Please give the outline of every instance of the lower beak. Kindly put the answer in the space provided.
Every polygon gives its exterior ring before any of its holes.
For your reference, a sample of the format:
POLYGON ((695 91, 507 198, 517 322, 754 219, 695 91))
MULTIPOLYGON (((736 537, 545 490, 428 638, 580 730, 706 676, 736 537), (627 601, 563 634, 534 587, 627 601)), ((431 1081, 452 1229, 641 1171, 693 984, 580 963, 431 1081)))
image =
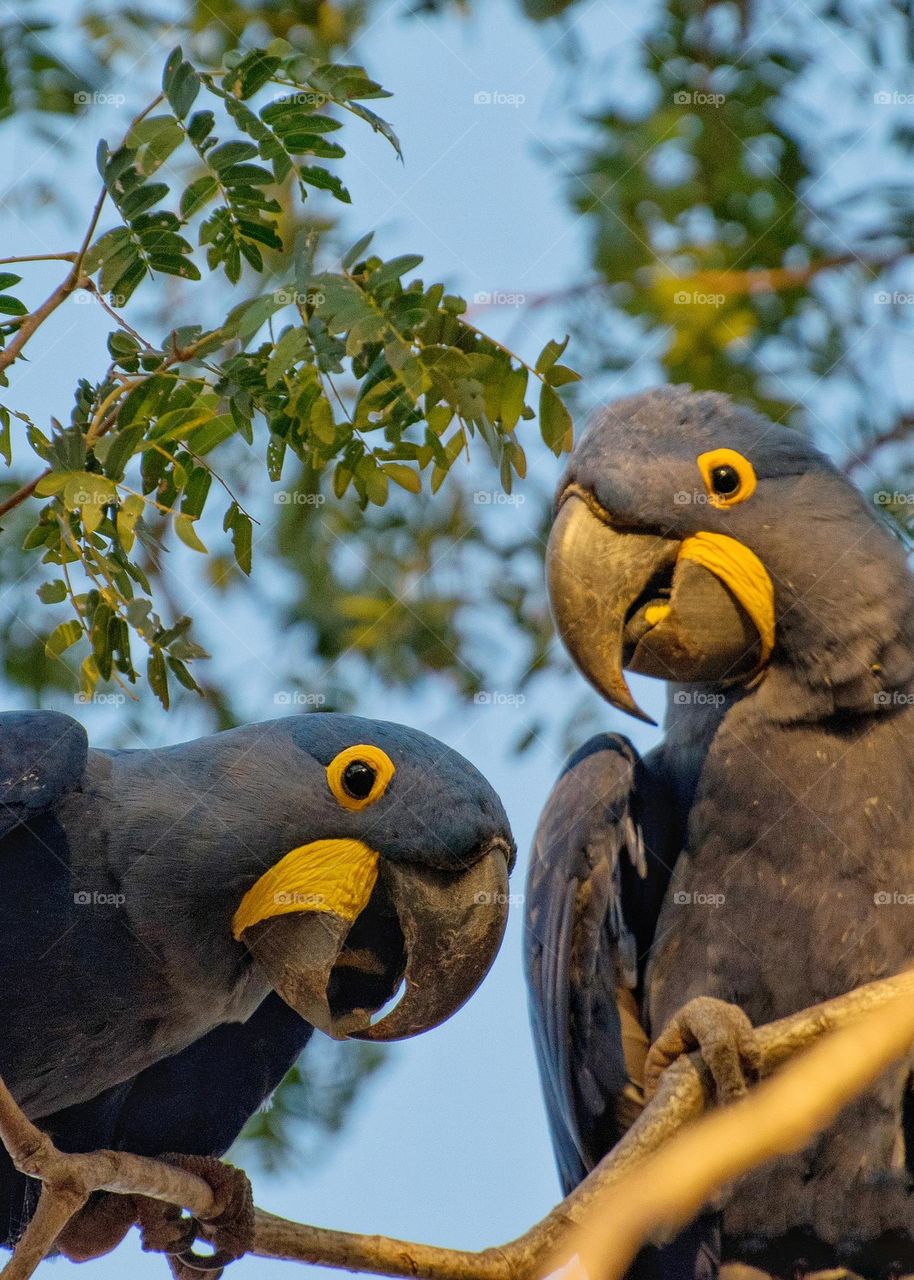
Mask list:
POLYGON ((623 673, 624 668, 673 681, 731 683, 748 678, 766 662, 774 643, 774 594, 770 578, 758 558, 740 542, 724 535, 702 532, 685 539, 615 528, 609 517, 590 496, 570 490, 559 508, 547 547, 547 581, 556 627, 580 671, 612 705, 652 724, 651 720, 635 703, 623 673))
POLYGON ((439 1025, 460 1008, 481 983, 499 949, 507 920, 509 847, 496 837, 467 870, 454 873, 379 858, 376 852, 356 840, 320 841, 287 855, 251 888, 235 916, 235 936, 242 939, 273 988, 306 1020, 335 1039, 351 1037, 381 1041, 407 1038, 439 1025), (372 1019, 405 983, 405 991, 390 1012, 373 1025, 372 1019))

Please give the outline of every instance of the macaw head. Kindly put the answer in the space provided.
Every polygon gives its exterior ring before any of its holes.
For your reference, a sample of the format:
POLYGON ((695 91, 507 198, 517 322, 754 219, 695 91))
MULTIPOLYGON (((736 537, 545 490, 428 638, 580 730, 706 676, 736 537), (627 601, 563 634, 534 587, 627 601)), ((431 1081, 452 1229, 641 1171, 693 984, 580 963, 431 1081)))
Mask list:
POLYGON ((699 683, 736 691, 757 684, 774 671, 816 710, 879 710, 914 675, 914 589, 902 549, 858 491, 798 432, 771 422, 721 395, 671 386, 628 398, 599 411, 574 451, 560 482, 547 559, 548 587, 558 629, 579 669, 612 704, 644 720, 622 672, 626 669, 677 683, 699 683))
POLYGON ((174 956, 179 936, 187 968, 203 956, 208 976, 272 987, 308 1022, 336 1038, 401 1039, 442 1023, 472 995, 491 965, 504 933, 515 844, 503 806, 490 785, 467 760, 438 740, 402 725, 338 714, 308 714, 255 724, 159 751, 125 753, 119 758, 132 775, 122 786, 130 810, 122 822, 142 850, 131 871, 146 925, 162 932, 147 937, 157 951, 174 956), (402 990, 399 1001, 373 1022, 402 990))

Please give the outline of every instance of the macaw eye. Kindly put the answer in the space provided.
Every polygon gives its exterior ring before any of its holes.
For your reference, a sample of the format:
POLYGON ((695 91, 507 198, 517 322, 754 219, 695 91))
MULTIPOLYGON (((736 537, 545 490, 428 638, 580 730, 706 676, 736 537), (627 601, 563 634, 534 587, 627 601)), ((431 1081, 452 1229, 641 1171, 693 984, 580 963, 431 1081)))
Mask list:
POLYGON ((729 496, 735 493, 740 486, 741 481, 737 470, 728 464, 714 468, 711 474, 711 481, 714 492, 723 496, 729 496))
POLYGON ((327 779, 329 788, 339 804, 349 810, 360 810, 376 802, 385 792, 395 772, 394 764, 384 751, 370 744, 358 744, 342 750, 327 766, 327 779))
POLYGON ((720 508, 726 508, 746 500, 754 493, 757 483, 757 478, 751 462, 735 450, 720 448, 702 454, 696 459, 708 493, 709 503, 720 508))
POLYGON ((341 779, 343 790, 352 798, 358 800, 365 800, 370 794, 377 775, 375 770, 363 760, 355 760, 347 766, 343 772, 341 779))

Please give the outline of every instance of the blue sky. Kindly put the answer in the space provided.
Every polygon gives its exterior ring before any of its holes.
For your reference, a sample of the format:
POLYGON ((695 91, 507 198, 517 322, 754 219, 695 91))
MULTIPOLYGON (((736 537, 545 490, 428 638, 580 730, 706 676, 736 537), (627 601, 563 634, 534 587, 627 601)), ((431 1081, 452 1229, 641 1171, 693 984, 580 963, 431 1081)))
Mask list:
MULTIPOLYGON (((579 275, 584 257, 583 228, 562 201, 574 118, 551 45, 558 32, 521 22, 508 3, 480 5, 473 19, 399 21, 385 5, 360 53, 395 96, 384 106, 403 143, 407 163, 400 165, 382 140, 362 128, 348 129, 346 181, 352 193, 351 238, 376 225, 381 252, 423 251, 429 278, 443 279, 469 299, 498 291, 534 295, 562 288, 579 275)), ((453 1246, 480 1247, 518 1234, 556 1202, 558 1193, 528 1031, 520 955, 522 908, 518 905, 494 971, 472 1003, 444 1028, 391 1050, 388 1067, 367 1089, 326 1161, 310 1173, 268 1178, 253 1172, 257 1202, 274 1212, 325 1226, 391 1234, 453 1246)), ((553 745, 543 741, 521 759, 506 754, 503 744, 517 735, 519 716, 536 711, 557 722, 580 681, 571 689, 558 679, 535 684, 538 706, 459 706, 443 692, 395 698, 369 685, 359 712, 409 722, 446 740, 480 766, 503 796, 522 852, 513 888, 520 895, 535 819, 561 763, 553 745)), ((66 410, 68 393, 95 339, 100 349, 108 326, 96 308, 74 301, 57 314, 35 344, 32 364, 16 373, 17 390, 37 419, 66 410)), ((230 642, 210 616, 208 633, 222 670, 247 683, 245 698, 252 720, 276 715, 265 652, 278 641, 242 612, 229 630, 248 629, 244 648, 230 642)), ((4 213, 5 254, 70 247, 91 203, 91 185, 76 178, 69 211, 32 212, 13 206, 4 213)), ((622 73, 633 60, 632 7, 599 0, 579 7, 575 35, 622 73)), ((509 307, 479 311, 479 322, 529 357, 560 330, 560 316, 509 307)), ((73 130, 66 142, 65 173, 91 166, 95 137, 124 127, 116 106, 73 130)), ((142 1256, 134 1241, 79 1272, 87 1278, 164 1275, 163 1262, 142 1256)), ((47 164, 47 155, 32 135, 6 127, 4 183, 47 164)), ((148 698, 142 705, 148 741, 179 740, 194 729, 178 715, 168 720, 148 698)), ((296 1275, 293 1265, 248 1258, 231 1269, 233 1279, 296 1275)), ((119 708, 83 708, 96 743, 113 734, 119 708)), ((551 487, 560 465, 543 450, 532 451, 532 483, 551 487)), ((641 748, 653 742, 654 733, 607 711, 604 725, 629 732, 641 748)), ((41 297, 56 277, 54 266, 29 271, 27 301, 41 297)), ((636 369, 615 392, 651 381, 656 371, 636 369)), ((6 588, 1 607, 12 608, 28 583, 6 588)), ((498 519, 524 520, 523 506, 506 508, 498 519)), ((657 715, 660 691, 638 691, 657 715)))

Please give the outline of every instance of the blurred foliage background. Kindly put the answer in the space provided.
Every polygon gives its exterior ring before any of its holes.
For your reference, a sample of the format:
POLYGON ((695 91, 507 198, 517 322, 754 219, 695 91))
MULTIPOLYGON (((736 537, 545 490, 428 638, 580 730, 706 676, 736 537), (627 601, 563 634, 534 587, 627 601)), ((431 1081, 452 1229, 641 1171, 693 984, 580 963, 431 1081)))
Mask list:
MULTIPOLYGON (((544 140, 542 161, 566 195, 569 222, 587 228, 579 274, 556 292, 525 296, 527 312, 546 312, 552 332, 572 335, 565 358, 583 377, 566 395, 577 422, 601 398, 663 379, 726 391, 813 436, 903 530, 914 531, 914 409, 910 371, 914 235, 914 17, 903 0, 739 0, 658 0, 628 28, 623 4, 606 15, 630 35, 620 64, 609 66, 577 36, 576 18, 593 0, 516 0, 526 19, 542 29, 544 57, 574 136, 544 140)), ((287 462, 277 515, 255 529, 251 577, 218 522, 204 535, 210 553, 188 568, 188 557, 161 556, 154 537, 139 552, 167 632, 205 592, 227 619, 246 603, 282 641, 272 658, 288 702, 351 709, 366 671, 391 690, 444 682, 465 699, 492 688, 526 691, 565 664, 551 637, 539 572, 551 497, 536 462, 564 445, 561 420, 534 427, 487 404, 475 420, 486 445, 432 494, 402 476, 372 494, 339 485, 301 448, 287 462), (525 496, 524 522, 492 518, 504 482, 525 496), (505 462, 505 436, 520 441, 528 459, 505 462)), ((102 3, 23 0, 0 17, 0 128, 15 119, 46 141, 59 135, 68 116, 95 114, 106 133, 106 101, 128 79, 155 90, 164 55, 178 43, 194 66, 213 66, 280 39, 312 65, 359 62, 383 86, 386 68, 373 64, 371 23, 380 0, 352 3, 300 0, 102 3)), ((288 1154, 290 1116, 304 1116, 322 1132, 338 1126, 360 1078, 378 1062, 329 1052, 310 1079, 299 1072, 250 1132, 268 1161, 288 1154)), ((28 586, 0 617, 0 662, 22 700, 72 706, 76 666, 46 653, 47 609, 28 586)), ((319 267, 348 249, 353 223, 340 224, 341 204, 325 189, 298 203, 281 199, 282 249, 264 244, 263 270, 270 287, 289 279, 295 253, 319 267)), ((142 332, 221 321, 227 285, 216 286, 202 309, 192 284, 160 274, 127 313, 142 332)), ((263 468, 231 443, 218 451, 219 475, 242 510, 274 503, 263 468)), ((246 716, 243 692, 199 659, 192 670, 206 697, 193 714, 204 725, 223 728, 246 716)), ((6 583, 35 580, 23 543, 36 521, 36 498, 4 516, 0 568, 6 583)), ((62 161, 7 191, 8 207, 20 212, 36 202, 73 207, 62 161)), ((482 0, 401 0, 402 22, 434 22, 445 9, 472 15, 482 0)), ((13 421, 13 465, 0 502, 30 476, 13 421)), ((232 302, 265 294, 244 263, 232 302)), ((517 747, 541 732, 532 695, 517 747)), ((577 738, 586 730, 586 699, 567 708, 577 738)), ((106 383, 95 365, 87 374, 95 395, 106 383)), ((141 711, 127 701, 123 723, 135 725, 141 711)), ((463 316, 485 330, 486 316, 472 308, 463 316)), ((16 369, 0 400, 13 403, 16 369)), ((352 407, 355 387, 345 384, 340 395, 352 407)), ((506 355, 500 373, 520 367, 506 355)), ((178 687, 178 703, 198 696, 178 687)))

